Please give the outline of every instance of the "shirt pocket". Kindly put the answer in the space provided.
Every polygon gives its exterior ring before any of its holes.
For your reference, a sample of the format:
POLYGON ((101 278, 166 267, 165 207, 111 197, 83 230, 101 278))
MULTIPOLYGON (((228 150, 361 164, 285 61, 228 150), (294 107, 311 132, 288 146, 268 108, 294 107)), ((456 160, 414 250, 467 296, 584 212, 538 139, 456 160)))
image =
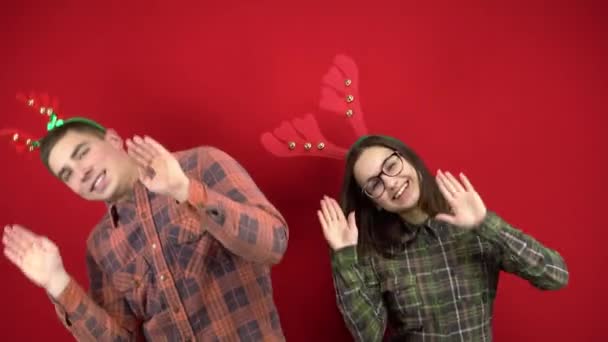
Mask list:
POLYGON ((485 269, 483 264, 471 263, 469 264, 459 265, 451 269, 451 274, 455 282, 455 292, 456 298, 459 302, 468 303, 486 303, 488 299, 488 281, 485 269))
POLYGON ((164 230, 164 238, 170 243, 176 245, 188 244, 197 242, 205 235, 205 231, 202 226, 202 222, 200 214, 197 210, 184 204, 178 204, 172 203, 169 207, 171 215, 174 218, 170 224, 164 230))
POLYGON ((424 326, 424 318, 422 310, 422 302, 418 287, 416 275, 409 274, 396 277, 391 277, 385 280, 382 286, 384 298, 388 311, 389 321, 398 334, 414 331, 421 331, 424 326))
POLYGON ((460 326, 471 327, 475 327, 488 324, 491 318, 491 307, 489 299, 489 292, 487 286, 487 280, 486 273, 482 264, 474 262, 467 264, 459 265, 450 269, 454 285, 454 292, 455 302, 451 305, 443 307, 448 310, 441 313, 442 320, 438 323, 445 332, 450 333, 458 331, 460 326))
POLYGON ((149 309, 151 306, 148 300, 151 289, 151 278, 153 274, 149 265, 143 257, 137 256, 119 271, 112 274, 111 279, 112 284, 115 290, 123 297, 131 311, 139 318, 147 318, 150 314, 149 309))
POLYGON ((458 257, 455 264, 450 267, 450 274, 455 283, 455 292, 456 300, 465 304, 471 304, 480 303, 484 304, 488 302, 490 289, 492 288, 492 279, 489 267, 492 261, 488 256, 491 255, 491 246, 474 235, 461 245, 456 254, 458 257))

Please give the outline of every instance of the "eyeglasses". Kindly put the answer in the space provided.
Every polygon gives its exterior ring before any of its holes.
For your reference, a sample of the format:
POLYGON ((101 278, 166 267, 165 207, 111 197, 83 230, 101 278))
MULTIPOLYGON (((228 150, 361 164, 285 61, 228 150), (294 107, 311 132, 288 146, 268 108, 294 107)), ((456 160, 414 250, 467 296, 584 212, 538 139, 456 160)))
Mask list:
POLYGON ((368 196, 375 199, 381 197, 384 192, 386 187, 384 182, 381 177, 383 174, 392 177, 396 176, 402 171, 403 167, 403 162, 399 153, 395 151, 383 161, 381 172, 377 176, 373 177, 368 180, 363 188, 363 192, 368 196))

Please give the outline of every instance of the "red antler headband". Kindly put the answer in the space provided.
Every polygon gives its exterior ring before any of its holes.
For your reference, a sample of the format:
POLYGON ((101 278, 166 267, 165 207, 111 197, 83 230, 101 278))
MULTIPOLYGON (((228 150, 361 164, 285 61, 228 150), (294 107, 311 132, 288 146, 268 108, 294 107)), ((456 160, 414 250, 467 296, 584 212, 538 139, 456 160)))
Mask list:
MULTIPOLYGON (((94 121, 83 117, 74 117, 64 120, 59 118, 56 109, 59 103, 55 97, 52 101, 47 94, 40 95, 32 94, 26 97, 24 94, 18 94, 16 98, 48 119, 46 128, 47 134, 57 128, 72 122, 82 122, 105 132, 105 128, 101 125, 94 121)), ((10 136, 13 143, 18 152, 27 150, 31 152, 39 148, 42 141, 46 135, 38 139, 32 134, 22 130, 10 128, 0 129, 0 136, 10 136)))
MULTIPOLYGON (((296 118, 290 121, 284 121, 271 132, 264 132, 261 137, 261 142, 265 149, 276 156, 281 157, 314 156, 337 159, 343 159, 348 149, 336 145, 324 138, 312 113, 306 113, 303 118, 296 118)), ((340 116, 349 122, 358 137, 363 137, 368 133, 364 120, 364 115, 361 108, 358 85, 359 77, 358 69, 351 57, 339 55, 334 58, 333 64, 323 77, 321 91, 320 108, 340 116)))

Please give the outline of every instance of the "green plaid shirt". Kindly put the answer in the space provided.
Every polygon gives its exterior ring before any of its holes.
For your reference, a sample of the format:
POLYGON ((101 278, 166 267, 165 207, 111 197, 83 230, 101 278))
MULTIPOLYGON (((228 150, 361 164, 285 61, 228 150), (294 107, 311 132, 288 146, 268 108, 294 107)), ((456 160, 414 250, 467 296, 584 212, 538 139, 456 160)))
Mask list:
POLYGON ((491 325, 493 304, 496 294, 500 269, 515 274, 527 280, 535 287, 545 290, 559 289, 567 284, 569 276, 565 263, 558 253, 543 246, 533 238, 512 227, 495 214, 490 212, 476 230, 463 230, 440 221, 430 220, 409 235, 400 248, 396 247, 381 254, 358 259, 356 247, 349 247, 336 251, 332 257, 332 263, 338 306, 351 333, 356 341, 382 341, 388 323, 390 336, 397 340, 430 341, 492 341, 491 325))

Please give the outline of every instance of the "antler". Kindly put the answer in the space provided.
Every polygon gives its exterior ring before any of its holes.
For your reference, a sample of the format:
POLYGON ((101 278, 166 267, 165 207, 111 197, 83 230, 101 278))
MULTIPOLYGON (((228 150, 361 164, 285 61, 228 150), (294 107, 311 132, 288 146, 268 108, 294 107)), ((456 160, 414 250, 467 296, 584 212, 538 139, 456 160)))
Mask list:
MULTIPOLYGON (((261 142, 265 149, 276 156, 281 157, 314 156, 336 159, 343 159, 348 149, 336 145, 324 137, 313 114, 309 113, 302 118, 296 118, 289 121, 284 121, 272 132, 266 132, 261 135, 261 142)), ((342 116, 349 121, 357 136, 365 135, 367 132, 359 99, 358 85, 358 68, 351 58, 343 55, 339 55, 334 58, 334 62, 327 73, 323 76, 321 90, 320 109, 342 116)))
MULTIPOLYGON (((48 120, 47 126, 47 130, 50 130, 63 122, 63 121, 57 118, 56 111, 59 105, 59 102, 57 98, 51 99, 48 94, 38 94, 30 92, 29 97, 22 93, 17 93, 16 99, 25 104, 36 112, 44 116, 44 118, 48 120)), ((36 137, 32 134, 22 130, 11 128, 5 128, 0 130, 0 137, 10 137, 10 140, 18 152, 22 152, 27 150, 32 151, 39 147, 39 142, 36 137)))
POLYGON ((364 115, 361 107, 359 93, 359 72, 357 66, 352 58, 344 55, 337 55, 334 59, 334 64, 324 76, 322 81, 320 107, 325 110, 330 111, 338 115, 347 117, 357 136, 361 136, 367 134, 368 130, 363 119, 364 115))
POLYGON ((26 151, 33 151, 35 147, 33 143, 36 141, 36 138, 31 134, 22 130, 11 128, 6 128, 4 129, 0 129, 0 137, 6 137, 10 138, 10 141, 15 148, 18 153, 26 151))
POLYGON ((22 93, 18 93, 16 97, 19 101, 24 103, 35 111, 43 115, 51 116, 53 113, 57 113, 57 110, 59 106, 59 102, 57 98, 51 99, 49 95, 45 93, 43 94, 37 94, 33 92, 30 92, 29 97, 22 93))
POLYGON ((328 141, 321 133, 316 120, 312 114, 308 113, 302 118, 295 118, 291 122, 283 121, 280 126, 275 129, 272 134, 268 132, 263 133, 261 137, 261 141, 266 150, 279 157, 310 156, 318 156, 339 159, 343 158, 346 150, 328 141))

